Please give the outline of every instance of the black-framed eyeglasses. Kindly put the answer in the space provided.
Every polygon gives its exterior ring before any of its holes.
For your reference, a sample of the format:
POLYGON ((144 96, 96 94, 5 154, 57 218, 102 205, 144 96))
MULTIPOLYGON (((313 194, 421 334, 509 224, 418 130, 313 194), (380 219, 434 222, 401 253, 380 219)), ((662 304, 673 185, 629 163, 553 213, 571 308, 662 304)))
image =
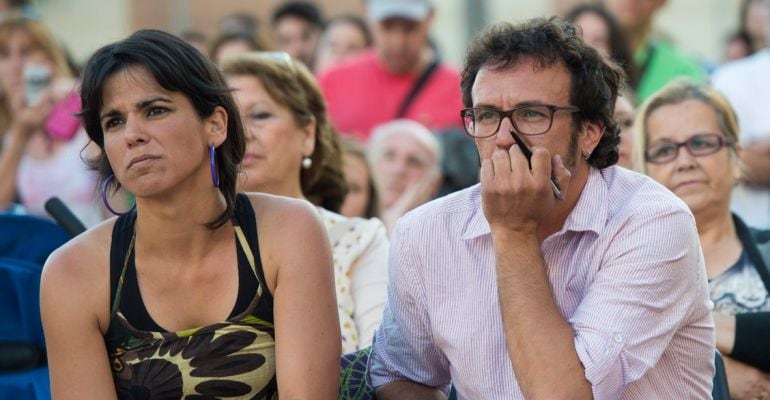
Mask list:
POLYGON ((717 152, 723 147, 728 146, 732 146, 733 142, 729 140, 720 134, 710 133, 700 133, 692 136, 685 141, 681 142, 663 141, 654 143, 648 146, 645 151, 645 161, 655 164, 662 164, 670 162, 676 159, 679 153, 680 147, 685 147, 690 154, 696 157, 709 155, 717 152))
POLYGON ((505 111, 487 107, 479 107, 465 108, 461 110, 461 116, 466 133, 475 138, 485 138, 495 135, 499 129, 503 118, 507 117, 511 120, 514 130, 518 133, 524 135, 540 135, 549 131, 553 122, 553 116, 556 111, 579 112, 579 108, 572 106, 560 106, 545 104, 541 105, 524 105, 505 111))

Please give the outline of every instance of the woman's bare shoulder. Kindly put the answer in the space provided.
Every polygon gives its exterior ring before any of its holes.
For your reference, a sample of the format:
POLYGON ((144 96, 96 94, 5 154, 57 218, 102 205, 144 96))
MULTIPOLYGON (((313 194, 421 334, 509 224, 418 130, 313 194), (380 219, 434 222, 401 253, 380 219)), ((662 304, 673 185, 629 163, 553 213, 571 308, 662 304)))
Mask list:
POLYGON ((312 220, 318 221, 319 217, 317 212, 313 206, 308 201, 263 193, 248 193, 247 195, 254 209, 258 225, 269 224, 280 224, 308 222, 312 220))
POLYGON ((83 285, 92 285, 96 279, 109 276, 109 260, 112 231, 116 218, 111 218, 91 228, 72 239, 57 249, 48 257, 43 270, 43 287, 47 286, 46 282, 62 289, 75 291, 83 285))

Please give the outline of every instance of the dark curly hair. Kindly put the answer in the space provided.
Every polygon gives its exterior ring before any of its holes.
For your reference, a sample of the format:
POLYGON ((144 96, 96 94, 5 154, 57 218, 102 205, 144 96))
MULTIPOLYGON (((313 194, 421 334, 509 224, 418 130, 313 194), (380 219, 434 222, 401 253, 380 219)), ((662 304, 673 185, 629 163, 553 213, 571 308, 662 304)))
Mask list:
MULTIPOLYGON (((227 138, 216 150, 216 162, 219 178, 219 188, 226 202, 226 208, 221 215, 206 225, 213 229, 223 225, 233 217, 236 197, 236 180, 240 164, 245 152, 244 132, 238 108, 221 74, 213 63, 192 46, 175 36, 165 32, 154 30, 140 30, 127 38, 102 47, 89 59, 83 71, 81 88, 82 110, 80 114, 89 137, 101 150, 99 155, 87 161, 98 173, 100 186, 113 172, 104 149, 104 135, 100 121, 100 113, 103 105, 104 85, 110 77, 129 68, 145 68, 163 89, 184 94, 202 119, 212 115, 216 107, 221 106, 227 113, 227 138)), ((111 190, 116 190, 121 186, 117 180, 111 180, 111 190)))
POLYGON ((615 102, 625 78, 623 70, 614 62, 605 58, 582 40, 581 36, 573 26, 555 18, 536 18, 521 24, 499 23, 483 31, 470 43, 461 77, 461 87, 464 106, 471 107, 473 102, 471 94, 472 86, 481 67, 491 67, 502 70, 511 67, 524 58, 533 58, 542 68, 562 62, 571 74, 570 93, 570 103, 581 110, 573 114, 573 122, 576 127, 587 121, 602 125, 605 129, 601 139, 588 160, 589 164, 600 169, 613 165, 618 161, 619 128, 613 116, 615 102))
POLYGON ((341 144, 338 133, 332 125, 326 110, 326 103, 322 93, 311 72, 298 60, 289 58, 286 53, 264 53, 254 52, 242 54, 224 62, 223 67, 224 74, 228 76, 251 76, 259 79, 272 99, 290 110, 298 126, 306 126, 314 117, 316 121, 316 142, 314 150, 310 157, 313 163, 309 169, 301 168, 300 183, 303 194, 313 203, 334 212, 338 212, 347 193, 347 186, 344 176, 341 144))

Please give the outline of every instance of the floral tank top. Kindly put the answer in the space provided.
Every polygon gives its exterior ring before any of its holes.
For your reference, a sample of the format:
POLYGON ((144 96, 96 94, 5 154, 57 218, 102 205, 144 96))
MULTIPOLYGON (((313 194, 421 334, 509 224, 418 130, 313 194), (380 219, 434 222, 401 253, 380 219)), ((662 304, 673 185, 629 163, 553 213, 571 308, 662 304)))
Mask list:
POLYGON ((275 369, 275 350, 273 316, 273 299, 266 287, 257 245, 256 226, 252 206, 245 195, 239 193, 233 222, 237 239, 239 272, 239 300, 229 319, 221 323, 175 332, 168 332, 159 327, 151 330, 140 329, 131 323, 142 318, 126 318, 129 303, 140 304, 146 314, 138 289, 133 293, 126 289, 134 264, 134 233, 135 211, 119 218, 114 226, 111 253, 111 320, 105 339, 117 392, 119 399, 278 399, 275 369), (243 302, 244 270, 256 277, 256 290, 243 302), (245 309, 238 312, 238 303, 243 303, 245 309), (136 295, 139 299, 128 298, 128 294, 136 295))

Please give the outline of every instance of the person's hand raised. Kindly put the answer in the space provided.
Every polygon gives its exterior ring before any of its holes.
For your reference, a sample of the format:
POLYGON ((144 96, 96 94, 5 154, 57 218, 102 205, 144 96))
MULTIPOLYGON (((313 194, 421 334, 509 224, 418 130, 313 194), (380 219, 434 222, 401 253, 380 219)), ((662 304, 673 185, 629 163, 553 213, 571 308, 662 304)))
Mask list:
POLYGON ((559 155, 552 156, 548 150, 542 147, 532 147, 531 171, 527 160, 518 145, 512 145, 507 151, 499 148, 495 150, 491 157, 482 161, 481 178, 482 203, 484 214, 492 230, 502 229, 535 234, 540 224, 553 210, 557 202, 552 189, 550 178, 553 172, 562 194, 566 194, 571 177, 569 170, 565 167, 559 155))

